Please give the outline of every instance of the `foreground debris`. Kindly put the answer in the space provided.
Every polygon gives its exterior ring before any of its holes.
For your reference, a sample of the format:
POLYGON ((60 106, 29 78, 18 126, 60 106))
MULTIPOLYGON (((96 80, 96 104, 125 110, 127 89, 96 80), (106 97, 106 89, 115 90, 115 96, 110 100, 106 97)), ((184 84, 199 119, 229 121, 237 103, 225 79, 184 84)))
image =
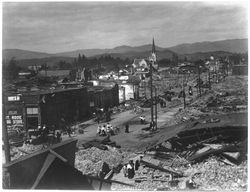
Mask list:
MULTIPOLYGON (((233 127, 224 127, 208 126, 208 128, 191 129, 191 128, 178 133, 177 135, 165 141, 160 142, 146 151, 142 153, 143 157, 140 168, 136 171, 134 179, 126 179, 120 174, 114 176, 113 179, 124 180, 130 183, 134 183, 136 187, 125 189, 126 190, 140 189, 145 190, 181 190, 185 189, 214 190, 247 190, 247 127, 243 126, 233 127)), ((212 118, 205 123, 216 125, 221 120, 212 118)), ((115 184, 112 185, 112 190, 125 190, 122 186, 115 184)), ((192 127, 198 122, 193 121, 192 127)))

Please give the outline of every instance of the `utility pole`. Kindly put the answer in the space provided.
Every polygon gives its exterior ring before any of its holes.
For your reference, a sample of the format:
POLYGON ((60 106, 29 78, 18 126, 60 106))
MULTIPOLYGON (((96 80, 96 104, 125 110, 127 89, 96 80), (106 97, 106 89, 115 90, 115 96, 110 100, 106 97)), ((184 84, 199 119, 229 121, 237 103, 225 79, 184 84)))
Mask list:
POLYGON ((157 131, 157 87, 155 87, 155 96, 156 100, 155 107, 155 128, 157 131))
POLYGON ((2 105, 3 107, 2 106, 3 112, 3 121, 2 126, 3 124, 3 130, 2 128, 3 132, 4 143, 5 159, 6 163, 9 163, 11 161, 10 156, 10 151, 9 142, 7 129, 6 120, 6 112, 4 104, 2 105))
POLYGON ((184 80, 184 75, 183 73, 182 82, 182 87, 183 95, 184 109, 186 108, 186 104, 185 95, 186 97, 185 93, 184 80))
POLYGON ((200 83, 201 85, 200 72, 200 64, 198 64, 198 83, 199 93, 199 97, 201 97, 201 90, 200 83))
POLYGON ((214 61, 216 62, 216 83, 218 83, 218 61, 214 61))
POLYGON ((150 60, 150 90, 151 104, 151 122, 155 121, 154 120, 154 115, 153 112, 154 114, 153 107, 153 85, 152 70, 152 64, 153 60, 152 63, 150 60))
POLYGON ((211 90, 211 86, 210 73, 210 69, 208 69, 208 76, 209 86, 209 90, 211 90))

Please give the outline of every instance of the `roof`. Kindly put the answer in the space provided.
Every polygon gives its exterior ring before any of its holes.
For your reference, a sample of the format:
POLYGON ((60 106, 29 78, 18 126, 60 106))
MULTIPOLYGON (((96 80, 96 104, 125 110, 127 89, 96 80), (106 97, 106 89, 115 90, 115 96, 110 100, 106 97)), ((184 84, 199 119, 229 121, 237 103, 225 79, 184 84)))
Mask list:
POLYGON ((88 86, 87 89, 87 91, 99 91, 108 90, 112 89, 112 87, 98 86, 88 86))
POLYGON ((86 89, 86 87, 80 87, 82 88, 75 87, 77 88, 66 88, 68 89, 58 88, 54 89, 42 90, 31 92, 27 92, 21 94, 25 95, 34 95, 49 94, 62 92, 66 92, 74 90, 86 89))
POLYGON ((138 65, 142 62, 146 62, 146 60, 144 59, 134 59, 134 60, 133 64, 138 65))

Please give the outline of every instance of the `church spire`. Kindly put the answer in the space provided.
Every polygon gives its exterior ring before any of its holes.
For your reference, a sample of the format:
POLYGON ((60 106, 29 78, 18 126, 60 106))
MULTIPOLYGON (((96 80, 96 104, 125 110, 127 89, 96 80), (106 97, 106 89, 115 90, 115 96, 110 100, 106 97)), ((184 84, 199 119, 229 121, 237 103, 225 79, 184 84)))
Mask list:
POLYGON ((156 51, 155 46, 154 39, 153 37, 152 48, 151 56, 150 56, 152 61, 155 62, 156 62, 156 51))
POLYGON ((152 53, 156 53, 155 46, 154 39, 153 37, 152 49, 152 53))

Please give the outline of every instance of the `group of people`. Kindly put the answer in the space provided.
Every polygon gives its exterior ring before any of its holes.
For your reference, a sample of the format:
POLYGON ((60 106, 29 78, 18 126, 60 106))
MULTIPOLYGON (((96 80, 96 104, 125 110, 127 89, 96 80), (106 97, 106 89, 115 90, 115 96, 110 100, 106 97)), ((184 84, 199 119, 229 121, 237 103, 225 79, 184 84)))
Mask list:
POLYGON ((123 167, 123 171, 124 177, 129 177, 127 178, 132 179, 134 177, 135 173, 135 171, 136 171, 138 170, 140 165, 140 161, 138 160, 136 160, 134 164, 133 160, 130 160, 129 163, 124 165, 123 167))
POLYGON ((99 136, 114 135, 114 130, 113 126, 109 123, 105 124, 101 125, 103 126, 99 125, 98 124, 97 133, 99 136))
POLYGON ((30 129, 29 131, 28 129, 28 138, 26 142, 27 143, 33 143, 31 144, 38 143, 45 143, 52 144, 61 142, 62 138, 61 137, 61 131, 59 130, 55 130, 55 126, 49 127, 45 125, 41 126, 39 125, 37 130, 35 131, 30 129))
POLYGON ((145 117, 146 116, 142 115, 141 114, 140 119, 141 124, 145 124, 145 117))

